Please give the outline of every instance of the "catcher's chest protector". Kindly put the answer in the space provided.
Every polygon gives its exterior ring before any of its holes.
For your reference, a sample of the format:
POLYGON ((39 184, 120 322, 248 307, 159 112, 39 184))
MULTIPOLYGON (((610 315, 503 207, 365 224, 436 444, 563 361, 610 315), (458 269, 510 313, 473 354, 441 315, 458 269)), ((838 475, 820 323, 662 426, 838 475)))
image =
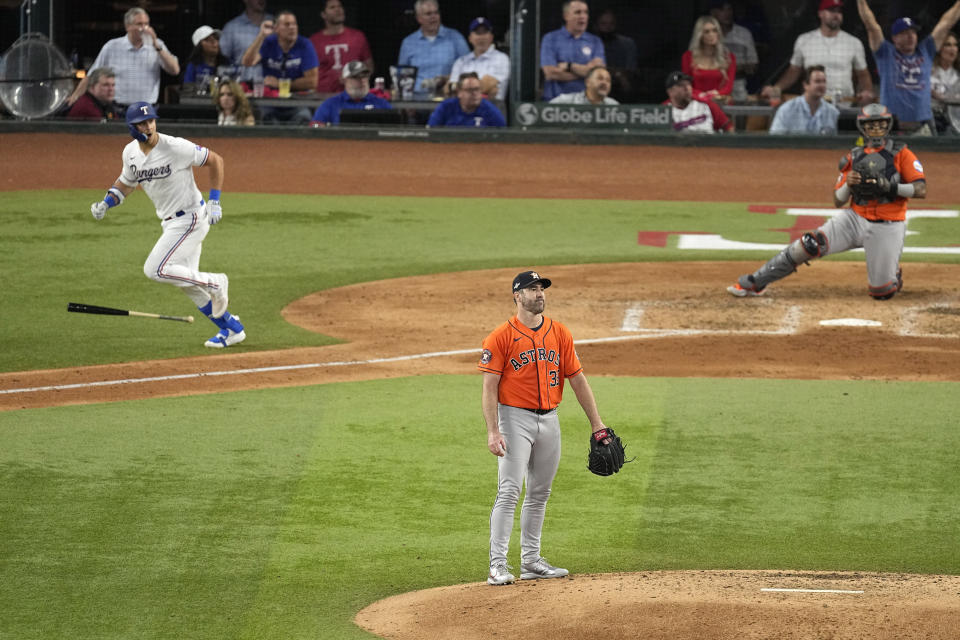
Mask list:
MULTIPOLYGON (((895 162, 895 157, 904 147, 903 143, 893 141, 888 139, 880 151, 867 154, 863 147, 856 147, 851 150, 851 169, 856 171, 865 177, 885 177, 890 181, 897 173, 895 162)), ((867 199, 854 195, 854 202, 859 205, 866 205, 872 201, 882 204, 892 202, 892 198, 885 194, 879 198, 867 199)))

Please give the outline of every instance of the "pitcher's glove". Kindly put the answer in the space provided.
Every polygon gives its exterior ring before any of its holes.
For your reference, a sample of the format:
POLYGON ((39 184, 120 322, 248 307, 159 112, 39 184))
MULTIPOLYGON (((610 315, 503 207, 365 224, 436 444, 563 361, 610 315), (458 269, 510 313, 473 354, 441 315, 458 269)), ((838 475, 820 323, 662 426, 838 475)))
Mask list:
POLYGON ((625 449, 620 438, 614 432, 612 428, 602 428, 592 434, 590 438, 590 450, 588 458, 588 470, 599 476, 610 476, 619 471, 625 462, 625 449))

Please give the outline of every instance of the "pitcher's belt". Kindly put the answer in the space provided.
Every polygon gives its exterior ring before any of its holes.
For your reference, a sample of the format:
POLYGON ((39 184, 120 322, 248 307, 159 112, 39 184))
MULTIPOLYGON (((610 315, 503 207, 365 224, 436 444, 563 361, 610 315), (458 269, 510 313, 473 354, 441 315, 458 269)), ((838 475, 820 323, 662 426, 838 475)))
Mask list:
POLYGON ((544 415, 551 412, 556 409, 535 409, 523 407, 513 407, 520 409, 528 411, 534 413, 538 415, 544 415))

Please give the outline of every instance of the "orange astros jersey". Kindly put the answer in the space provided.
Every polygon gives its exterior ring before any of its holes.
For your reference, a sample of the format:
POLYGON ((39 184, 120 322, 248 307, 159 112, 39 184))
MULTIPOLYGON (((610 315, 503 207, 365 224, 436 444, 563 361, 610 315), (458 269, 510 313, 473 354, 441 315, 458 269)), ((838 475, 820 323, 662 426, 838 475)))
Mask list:
MULTIPOLYGON (((895 169, 899 175, 901 183, 906 184, 919 180, 926 180, 922 165, 913 152, 904 145, 898 145, 893 148, 894 154, 886 146, 882 148, 863 148, 864 154, 877 153, 884 154, 888 162, 893 168, 888 171, 888 175, 895 169)), ((870 200, 865 206, 851 201, 851 208, 859 215, 868 220, 878 220, 905 221, 906 215, 908 198, 898 196, 890 202, 881 203, 875 200, 870 200)), ((852 152, 847 154, 835 187, 839 189, 845 182, 853 164, 852 152)))
POLYGON ((482 352, 478 367, 481 371, 501 375, 498 393, 498 399, 501 404, 523 408, 549 410, 558 406, 562 397, 564 379, 577 375, 582 369, 570 331, 563 325, 544 316, 542 325, 535 332, 519 322, 516 315, 489 334, 482 343, 482 352))

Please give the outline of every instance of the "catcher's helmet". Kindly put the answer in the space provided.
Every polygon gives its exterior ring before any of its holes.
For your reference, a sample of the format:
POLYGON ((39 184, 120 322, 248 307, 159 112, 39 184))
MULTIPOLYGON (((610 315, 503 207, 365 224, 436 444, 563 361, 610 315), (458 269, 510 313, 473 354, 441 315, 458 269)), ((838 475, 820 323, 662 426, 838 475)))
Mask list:
POLYGON ((857 126, 864 138, 866 146, 873 147, 878 147, 883 145, 886 137, 891 131, 893 124, 893 117, 884 105, 879 103, 871 103, 863 107, 860 113, 857 117, 857 126), (881 121, 886 122, 886 128, 884 132, 881 136, 872 136, 867 133, 865 129, 866 123, 881 121))
POLYGON ((141 142, 145 142, 149 139, 146 135, 138 131, 135 124, 149 120, 158 118, 156 111, 150 103, 141 101, 132 104, 127 108, 126 115, 126 122, 133 138, 141 142))

